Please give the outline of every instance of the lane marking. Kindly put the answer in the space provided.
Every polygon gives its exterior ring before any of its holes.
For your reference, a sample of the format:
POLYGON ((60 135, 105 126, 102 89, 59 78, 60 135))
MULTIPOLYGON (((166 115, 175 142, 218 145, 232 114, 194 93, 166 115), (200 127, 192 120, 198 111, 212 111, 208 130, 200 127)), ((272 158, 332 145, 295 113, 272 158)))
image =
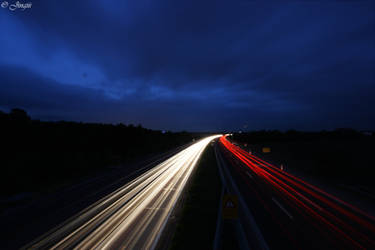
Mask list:
POLYGON ((313 202, 309 199, 303 196, 304 195, 297 194, 297 195, 312 205, 321 211, 323 211, 323 209, 318 205, 313 202))
POLYGON ((244 200, 235 182, 229 172, 227 168, 222 155, 218 151, 218 147, 219 146, 215 147, 215 156, 218 164, 219 172, 223 184, 226 188, 230 188, 233 189, 234 193, 238 195, 238 198, 240 205, 243 209, 242 211, 244 212, 246 216, 257 241, 257 242, 254 243, 259 246, 257 247, 260 249, 268 250, 269 249, 268 245, 263 236, 258 226, 255 221, 255 219, 244 200))
POLYGON ((253 176, 248 172, 246 172, 249 177, 253 179, 253 176))
POLYGON ((289 218, 293 220, 293 216, 278 202, 273 196, 272 199, 280 208, 286 215, 288 215, 289 218))

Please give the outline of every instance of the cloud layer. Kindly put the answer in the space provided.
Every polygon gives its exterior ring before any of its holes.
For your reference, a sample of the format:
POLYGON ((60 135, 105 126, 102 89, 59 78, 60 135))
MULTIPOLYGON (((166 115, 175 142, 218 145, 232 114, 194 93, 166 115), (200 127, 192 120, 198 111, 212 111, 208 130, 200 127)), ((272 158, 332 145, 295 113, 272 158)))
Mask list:
POLYGON ((104 1, 63 1, 34 1, 32 9, 11 12, 0 8, 0 27, 4 35, 0 37, 1 93, 1 108, 23 107, 41 119, 70 119, 84 121, 140 123, 151 128, 179 130, 237 130, 246 125, 251 129, 289 129, 330 129, 338 127, 352 127, 360 129, 375 129, 375 98, 375 5, 372 1, 350 2, 321 2, 317 1, 261 4, 257 1, 187 1, 183 3, 170 0, 160 1, 104 1))

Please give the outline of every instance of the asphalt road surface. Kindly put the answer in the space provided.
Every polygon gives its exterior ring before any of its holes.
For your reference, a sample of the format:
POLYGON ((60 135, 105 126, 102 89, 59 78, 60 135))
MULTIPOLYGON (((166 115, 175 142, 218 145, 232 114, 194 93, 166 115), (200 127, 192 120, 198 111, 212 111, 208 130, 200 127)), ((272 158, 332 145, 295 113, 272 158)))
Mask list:
MULTIPOLYGON (((375 218, 346 202, 272 165, 234 145, 223 136, 220 140, 220 152, 225 160, 225 164, 239 188, 241 195, 255 219, 256 225, 260 230, 268 248, 275 249, 375 249, 375 218)), ((251 235, 247 235, 249 239, 251 246, 251 235)))
POLYGON ((220 136, 211 136, 201 140, 141 175, 93 205, 87 208, 77 215, 47 233, 25 247, 25 248, 76 249, 153 249, 156 245, 171 212, 195 166, 199 158, 210 141, 220 136))

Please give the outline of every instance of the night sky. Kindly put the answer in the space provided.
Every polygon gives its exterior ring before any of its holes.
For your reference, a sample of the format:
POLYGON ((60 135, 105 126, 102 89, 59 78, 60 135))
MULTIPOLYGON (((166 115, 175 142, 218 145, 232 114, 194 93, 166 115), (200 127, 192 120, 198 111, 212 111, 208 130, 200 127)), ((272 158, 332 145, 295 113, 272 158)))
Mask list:
MULTIPOLYGON (((66 120, 92 122, 138 124, 148 128, 191 131, 257 129, 289 129, 314 130, 350 127, 357 129, 375 129, 375 1, 317 1, 256 1, 243 0, 203 1, 152 0, 120 1, 61 1, 51 0, 41 1, 31 0, 32 8, 23 10, 17 9, 13 11, 0 7, 0 110, 7 111, 16 107, 25 109, 33 118, 44 120, 66 120)), ((9 4, 17 1, 8 0, 9 4)))

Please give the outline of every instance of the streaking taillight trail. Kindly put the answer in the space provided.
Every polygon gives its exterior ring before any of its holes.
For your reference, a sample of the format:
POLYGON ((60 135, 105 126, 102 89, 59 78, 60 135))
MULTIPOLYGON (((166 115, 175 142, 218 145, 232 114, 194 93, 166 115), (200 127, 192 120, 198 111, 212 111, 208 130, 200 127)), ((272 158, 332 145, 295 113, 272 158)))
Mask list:
POLYGON ((337 239, 342 239, 356 248, 367 248, 368 246, 375 247, 375 242, 373 237, 375 234, 375 218, 350 204, 298 178, 247 152, 239 147, 234 145, 223 136, 219 139, 222 147, 229 152, 244 165, 247 167, 263 181, 277 192, 281 194, 283 199, 289 204, 297 208, 308 216, 314 217, 316 221, 315 226, 320 230, 328 229, 328 231, 335 234, 337 239), (327 226, 322 229, 322 225, 327 226))

